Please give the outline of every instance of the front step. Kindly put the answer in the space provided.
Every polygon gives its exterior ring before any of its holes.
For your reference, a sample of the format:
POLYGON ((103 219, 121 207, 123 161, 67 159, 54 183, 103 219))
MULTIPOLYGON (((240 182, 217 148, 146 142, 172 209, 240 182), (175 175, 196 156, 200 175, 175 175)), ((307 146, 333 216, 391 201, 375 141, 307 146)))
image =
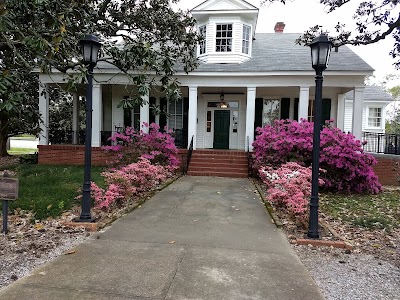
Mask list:
POLYGON ((189 166, 188 175, 193 176, 214 176, 221 177, 244 178, 248 177, 248 165, 247 154, 245 151, 231 150, 194 150, 191 159, 189 166))

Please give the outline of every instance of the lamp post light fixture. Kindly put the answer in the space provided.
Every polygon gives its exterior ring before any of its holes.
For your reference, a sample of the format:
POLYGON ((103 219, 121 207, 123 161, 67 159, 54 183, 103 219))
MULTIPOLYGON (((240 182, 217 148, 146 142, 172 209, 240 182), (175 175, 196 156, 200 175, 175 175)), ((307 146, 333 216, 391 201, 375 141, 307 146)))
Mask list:
POLYGON ((327 34, 322 34, 315 38, 310 45, 311 51, 312 66, 316 72, 315 80, 316 84, 315 92, 314 115, 313 151, 312 162, 312 182, 310 204, 309 226, 307 234, 307 237, 316 239, 319 238, 318 217, 319 197, 318 199, 319 177, 319 167, 320 145, 321 113, 322 107, 322 88, 323 78, 322 73, 327 68, 332 46, 332 42, 328 38, 327 34))
POLYGON ((101 45, 97 37, 89 34, 84 37, 80 42, 82 50, 83 60, 84 64, 88 67, 87 79, 88 83, 86 87, 86 118, 85 141, 84 176, 82 198, 82 207, 80 217, 75 220, 77 222, 92 222, 94 221, 91 215, 91 164, 91 150, 92 128, 92 101, 93 79, 93 70, 97 63, 98 55, 101 45))

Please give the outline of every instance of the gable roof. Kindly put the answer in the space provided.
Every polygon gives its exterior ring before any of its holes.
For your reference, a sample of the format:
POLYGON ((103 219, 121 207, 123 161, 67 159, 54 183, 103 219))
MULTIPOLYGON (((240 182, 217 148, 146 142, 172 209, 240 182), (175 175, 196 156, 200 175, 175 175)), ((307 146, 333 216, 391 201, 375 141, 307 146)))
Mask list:
MULTIPOLYGON (((194 72, 262 72, 285 71, 313 71, 311 64, 311 52, 309 47, 299 45, 295 44, 295 40, 302 34, 299 33, 256 33, 252 48, 252 58, 241 64, 209 64, 201 63, 199 67, 194 72)), ((372 72, 375 70, 349 48, 345 46, 339 48, 338 52, 332 51, 328 67, 326 71, 349 71, 372 72)))
MULTIPOLYGON (((383 90, 381 86, 373 85, 371 86, 365 86, 364 91, 364 95, 363 97, 364 101, 388 102, 392 102, 393 100, 392 96, 390 94, 383 90)), ((351 91, 345 94, 345 100, 351 100, 351 102, 354 98, 353 92, 351 91)))
POLYGON ((230 10, 249 10, 249 9, 253 10, 257 10, 259 9, 255 6, 244 0, 206 0, 198 5, 191 9, 192 13, 193 11, 197 11, 230 10))

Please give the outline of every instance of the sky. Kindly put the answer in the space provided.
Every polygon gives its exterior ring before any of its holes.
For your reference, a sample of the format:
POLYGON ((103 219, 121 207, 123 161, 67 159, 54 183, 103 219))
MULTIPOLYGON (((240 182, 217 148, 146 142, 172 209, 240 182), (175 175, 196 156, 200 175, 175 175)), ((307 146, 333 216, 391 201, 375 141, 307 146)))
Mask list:
MULTIPOLYGON (((319 0, 303 0, 287 1, 286 6, 278 2, 261 6, 259 0, 246 0, 260 9, 259 14, 256 32, 263 33, 274 32, 274 27, 277 22, 284 22, 286 25, 284 32, 289 33, 299 33, 299 36, 312 26, 317 25, 321 25, 334 34, 334 26, 338 21, 350 25, 353 23, 352 16, 357 5, 361 1, 355 0, 350 2, 341 8, 329 14, 325 14, 324 6, 319 3, 319 0)), ((396 70, 393 65, 394 60, 390 57, 389 53, 393 46, 394 40, 390 37, 377 43, 364 46, 351 46, 349 47, 375 69, 374 76, 375 74, 376 80, 372 82, 377 83, 385 76, 391 74, 399 75, 399 79, 391 83, 391 85, 400 85, 400 70, 396 70)), ((193 8, 205 0, 180 0, 178 7, 184 10, 193 8)), ((351 30, 351 25, 345 27, 351 30)))

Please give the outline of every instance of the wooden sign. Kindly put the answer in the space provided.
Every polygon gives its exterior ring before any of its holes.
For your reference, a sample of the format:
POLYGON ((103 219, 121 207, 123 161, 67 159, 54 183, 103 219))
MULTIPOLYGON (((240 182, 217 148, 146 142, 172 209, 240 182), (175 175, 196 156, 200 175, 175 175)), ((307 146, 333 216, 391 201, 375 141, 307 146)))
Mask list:
POLYGON ((0 177, 0 200, 16 200, 18 197, 18 186, 19 184, 18 179, 14 178, 2 177, 0 177))

